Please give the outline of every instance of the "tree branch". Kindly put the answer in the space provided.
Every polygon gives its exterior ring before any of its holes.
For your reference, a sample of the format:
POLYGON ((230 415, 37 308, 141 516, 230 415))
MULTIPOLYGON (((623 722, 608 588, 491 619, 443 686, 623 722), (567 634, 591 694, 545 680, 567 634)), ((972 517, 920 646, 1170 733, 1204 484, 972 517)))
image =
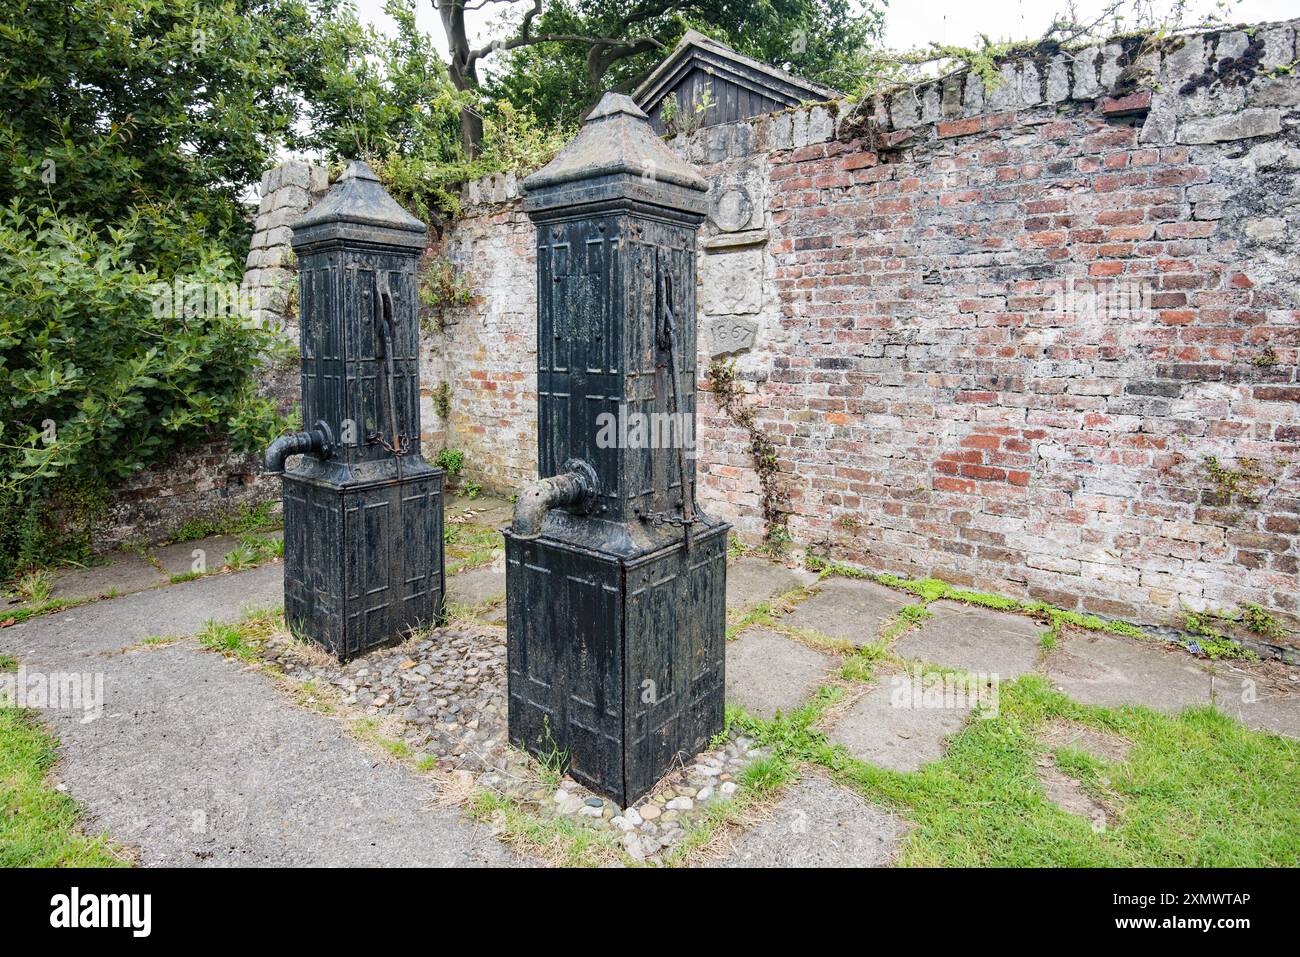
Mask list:
MULTIPOLYGON (((591 48, 588 57, 589 73, 593 66, 593 56, 598 50, 617 49, 618 55, 604 57, 604 69, 592 79, 598 79, 612 62, 620 58, 653 49, 665 49, 665 44, 652 37, 630 39, 613 36, 590 36, 579 34, 532 34, 533 21, 542 13, 543 0, 533 0, 533 7, 526 12, 516 35, 508 40, 495 40, 479 48, 468 51, 467 62, 471 64, 493 52, 510 50, 548 42, 572 42, 588 44, 591 48)), ((677 0, 657 0, 621 19, 614 33, 621 32, 633 23, 656 16, 676 6, 684 6, 677 0)))

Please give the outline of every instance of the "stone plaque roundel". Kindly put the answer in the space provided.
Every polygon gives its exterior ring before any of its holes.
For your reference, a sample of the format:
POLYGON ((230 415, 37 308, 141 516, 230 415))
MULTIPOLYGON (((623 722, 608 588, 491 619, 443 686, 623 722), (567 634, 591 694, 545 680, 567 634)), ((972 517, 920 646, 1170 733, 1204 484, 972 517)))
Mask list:
POLYGON ((749 193, 741 186, 732 186, 722 191, 714 201, 711 218, 719 229, 726 232, 733 232, 743 229, 749 224, 753 209, 749 193))

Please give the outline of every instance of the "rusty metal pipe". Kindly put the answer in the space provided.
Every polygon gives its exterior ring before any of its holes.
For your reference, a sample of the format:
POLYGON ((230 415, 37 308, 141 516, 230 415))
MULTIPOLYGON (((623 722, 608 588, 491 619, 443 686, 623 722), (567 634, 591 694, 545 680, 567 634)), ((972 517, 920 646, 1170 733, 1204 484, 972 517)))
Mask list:
POLYGON ((519 493, 515 506, 511 528, 512 533, 518 538, 533 539, 540 536, 545 516, 552 508, 591 504, 597 493, 596 475, 594 469, 584 461, 572 460, 565 463, 566 472, 530 483, 519 493))
POLYGON ((284 436, 276 439, 266 451, 264 457, 264 468, 269 474, 283 474, 285 460, 292 455, 313 453, 322 458, 328 458, 333 454, 334 444, 332 432, 324 421, 318 421, 313 429, 284 436))

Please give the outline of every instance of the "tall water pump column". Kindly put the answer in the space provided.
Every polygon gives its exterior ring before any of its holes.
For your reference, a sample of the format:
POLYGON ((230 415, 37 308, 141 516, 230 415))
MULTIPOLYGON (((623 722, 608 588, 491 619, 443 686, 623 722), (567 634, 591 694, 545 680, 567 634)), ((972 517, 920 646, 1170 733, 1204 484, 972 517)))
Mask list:
POLYGON ((522 490, 506 537, 508 640, 509 732, 512 742, 542 754, 568 752, 570 774, 592 789, 626 805, 647 792, 682 753, 695 754, 723 727, 726 543, 728 526, 703 514, 695 503, 696 231, 705 211, 706 183, 658 138, 643 112, 626 95, 606 94, 575 138, 554 161, 525 180, 525 208, 537 227, 537 368, 539 481, 522 490))
POLYGON ((366 163, 352 162, 327 196, 293 226, 292 246, 298 256, 302 408, 307 431, 278 439, 266 453, 266 469, 284 473, 285 613, 289 626, 344 660, 439 620, 444 606, 443 472, 423 460, 420 442, 419 349, 416 266, 425 246, 426 228, 388 195, 366 163), (289 456, 300 456, 286 472, 289 456))

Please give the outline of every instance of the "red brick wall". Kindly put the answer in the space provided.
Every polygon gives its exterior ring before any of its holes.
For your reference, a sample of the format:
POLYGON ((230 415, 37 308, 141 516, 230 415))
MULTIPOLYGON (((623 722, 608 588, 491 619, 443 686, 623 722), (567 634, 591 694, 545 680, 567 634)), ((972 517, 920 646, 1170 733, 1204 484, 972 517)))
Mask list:
MULTIPOLYGON (((1151 97, 1066 101, 910 127, 902 148, 872 150, 890 137, 888 103, 856 138, 838 138, 768 155, 775 300, 779 303, 779 352, 748 370, 761 428, 775 441, 791 497, 792 537, 873 569, 920 575, 1114 616, 1168 620, 1182 605, 1228 607, 1251 600, 1292 615, 1300 611, 1297 564, 1300 559, 1300 384, 1296 371, 1300 310, 1296 289, 1300 140, 1296 88, 1265 76, 1246 91, 1280 107, 1281 130, 1205 143, 1164 142, 1145 124, 1151 97), (1060 309, 1056 295, 1070 280, 1142 291, 1134 314, 1091 318, 1060 309), (1209 461, 1232 470, 1259 469, 1258 502, 1224 507, 1209 461)), ((704 493, 752 536, 757 496, 743 435, 708 406, 701 435, 704 493)), ((1191 114, 1186 140, 1203 139, 1196 124, 1251 102, 1211 88, 1228 102, 1191 114)))
MULTIPOLYGON (((745 182, 763 211, 762 302, 754 348, 736 359, 762 428, 775 442, 790 501, 789 527, 796 545, 814 545, 878 571, 936 575, 955 583, 1143 621, 1172 621, 1183 606, 1230 608, 1249 601, 1292 615, 1300 613, 1300 379, 1300 79, 1275 70, 1297 57, 1295 23, 1194 36, 1155 55, 1124 42, 1005 66, 995 87, 958 75, 847 107, 820 106, 705 130, 674 145, 719 187, 745 182), (1140 292, 1137 310, 1105 309, 1094 315, 1056 297, 1072 282, 1140 292), (1258 502, 1222 505, 1209 461, 1231 471, 1259 470, 1258 502)), ((453 422, 442 426, 426 411, 426 427, 467 452, 467 471, 487 486, 515 489, 535 470, 534 234, 516 203, 517 186, 481 183, 445 249, 474 275, 479 297, 445 332, 428 337, 428 387, 447 377, 453 384, 453 422)), ((701 395, 699 463, 701 501, 752 540, 762 534, 761 499, 746 436, 701 395)), ((717 228, 706 222, 700 256, 717 273, 724 256, 706 245, 717 228)), ((711 316, 701 316, 700 368, 708 368, 711 316)))
POLYGON ((444 309, 441 329, 432 315, 426 316, 422 357, 423 402, 422 415, 426 457, 432 459, 442 447, 465 451, 464 478, 501 493, 513 492, 536 477, 536 432, 535 231, 517 201, 517 190, 499 191, 494 202, 475 202, 451 232, 432 246, 428 257, 449 260, 472 288, 473 300, 469 305, 444 309), (443 382, 450 388, 451 414, 446 418, 439 416, 432 397, 443 382))

